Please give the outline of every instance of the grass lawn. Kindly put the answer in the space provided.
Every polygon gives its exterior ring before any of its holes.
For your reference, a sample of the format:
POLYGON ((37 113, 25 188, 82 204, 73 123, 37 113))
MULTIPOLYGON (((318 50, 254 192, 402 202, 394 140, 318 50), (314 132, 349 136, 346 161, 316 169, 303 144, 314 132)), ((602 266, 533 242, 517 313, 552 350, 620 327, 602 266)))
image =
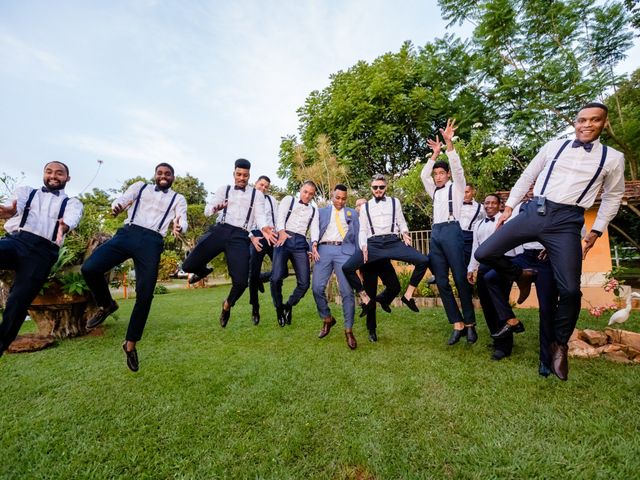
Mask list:
MULTIPOLYGON (((570 360, 569 382, 537 376, 537 310, 521 311, 528 331, 517 336, 513 356, 500 362, 491 361, 486 327, 478 314, 480 340, 474 345, 446 346, 449 330, 442 308, 426 309, 416 315, 405 308, 379 314, 379 343, 368 343, 363 319, 358 319, 354 331, 360 345, 356 351, 348 350, 340 324, 323 341, 316 338, 320 325, 310 291, 294 312, 292 327, 279 328, 265 295, 262 324, 252 326, 247 295, 242 298, 225 330, 218 326, 219 308, 229 287, 174 292, 156 297, 143 341, 139 343, 141 369, 136 375, 126 368, 121 346, 133 300, 120 301, 119 320, 107 319, 104 336, 60 341, 55 348, 34 353, 0 357, 0 478, 245 478, 302 479, 491 478, 632 479, 640 476, 640 367, 614 364, 604 360, 570 360)), ((592 320, 585 312, 578 326, 602 328, 607 320, 592 320)), ((625 328, 640 331, 640 314, 635 311, 625 328)))

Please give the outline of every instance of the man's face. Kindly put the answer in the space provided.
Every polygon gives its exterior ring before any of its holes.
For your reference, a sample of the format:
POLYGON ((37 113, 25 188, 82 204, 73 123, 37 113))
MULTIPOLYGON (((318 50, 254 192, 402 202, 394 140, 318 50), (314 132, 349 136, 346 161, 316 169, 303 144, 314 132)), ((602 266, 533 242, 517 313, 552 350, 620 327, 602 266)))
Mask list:
POLYGON ((603 109, 595 107, 582 109, 577 116, 575 122, 576 139, 586 143, 592 142, 598 138, 605 127, 607 123, 607 114, 603 109))
POLYGON ((433 178, 436 185, 436 187, 441 187, 446 184, 450 177, 450 172, 447 172, 445 169, 441 168, 435 168, 433 171, 433 178))
POLYGON ((465 188, 464 195, 464 202, 471 202, 473 199, 475 195, 475 189, 471 186, 467 185, 465 188))
POLYGON ((356 199, 355 210, 359 213, 361 208, 367 201, 366 199, 361 198, 357 200, 356 199))
POLYGON ((385 195, 386 189, 386 184, 384 180, 374 180, 371 185, 371 189, 374 197, 377 198, 381 198, 385 195))
POLYGON ((316 190, 312 185, 306 184, 305 183, 300 190, 300 200, 304 203, 308 204, 313 198, 315 196, 316 190))
POLYGON ((156 168, 154 180, 155 178, 155 183, 159 188, 166 189, 171 187, 175 179, 175 177, 171 170, 165 166, 160 166, 156 168))
POLYGON ((235 168, 233 173, 235 186, 242 188, 244 188, 247 186, 250 176, 250 170, 242 168, 235 168))
POLYGON ((484 201, 484 208, 486 213, 488 217, 492 217, 496 215, 499 211, 500 203, 495 196, 491 195, 486 197, 484 201))
POLYGON ((267 194, 270 186, 270 184, 267 180, 263 179, 259 179, 255 184, 255 188, 264 194, 267 194))
POLYGON ((66 184, 70 179, 66 172, 65 166, 57 162, 50 162, 44 167, 43 182, 46 187, 51 190, 61 190, 65 188, 66 184))
POLYGON ((347 198, 347 192, 340 190, 334 190, 333 197, 332 201, 334 206, 337 210, 341 210, 345 206, 347 198))

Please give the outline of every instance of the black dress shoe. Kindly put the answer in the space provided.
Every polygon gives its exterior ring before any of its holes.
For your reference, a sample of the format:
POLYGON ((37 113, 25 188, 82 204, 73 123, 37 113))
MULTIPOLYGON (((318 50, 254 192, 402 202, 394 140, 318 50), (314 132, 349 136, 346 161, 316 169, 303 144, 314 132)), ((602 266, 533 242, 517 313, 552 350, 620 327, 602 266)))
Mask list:
POLYGON ((252 321, 254 325, 258 325, 260 321, 260 315, 259 310, 253 310, 252 315, 252 321))
POLYGON ((507 336, 509 332, 516 333, 521 333, 525 331, 525 328, 522 322, 518 322, 517 324, 513 325, 506 323, 500 328, 498 332, 491 334, 491 337, 495 339, 502 338, 507 336))
POLYGON ((265 291, 264 285, 262 281, 258 281, 257 286, 259 292, 264 293, 265 291))
POLYGON ((106 320, 107 317, 113 313, 119 308, 118 304, 114 301, 107 307, 99 307, 97 312, 93 316, 91 319, 89 319, 86 325, 87 329, 91 329, 95 328, 106 320))
POLYGON ((223 302, 223 307, 221 311, 219 320, 220 322, 221 327, 226 327, 230 317, 230 309, 225 311, 224 307, 224 303, 223 302))
POLYGON ((292 319, 292 309, 293 307, 287 303, 283 307, 283 313, 286 325, 291 325, 292 319))
POLYGON ((376 303, 371 300, 367 303, 361 303, 361 311, 359 317, 363 317, 365 316, 371 311, 375 309, 375 304, 376 303))
POLYGON ((419 312, 419 310, 413 298, 409 299, 408 299, 403 295, 401 298, 402 303, 403 303, 408 306, 408 308, 414 312, 419 312))
POLYGON ((390 303, 387 303, 385 298, 381 295, 378 295, 376 298, 377 303, 379 303, 382 309, 383 310, 388 313, 391 313, 390 303))
POLYGON ((544 363, 540 361, 538 372, 540 376, 547 377, 552 373, 551 369, 544 363))
POLYGON ((552 358, 550 368, 552 372, 561 380, 566 381, 568 378, 568 345, 561 345, 554 341, 551 345, 551 354, 552 358))
POLYGON ((508 356, 506 353, 501 350, 499 350, 495 349, 491 357, 491 359, 495 361, 499 361, 503 359, 508 356))
POLYGON ((286 321, 283 307, 278 307, 276 310, 277 316, 277 320, 280 327, 284 327, 286 323, 286 321))
POLYGON ((478 338, 478 336, 474 325, 470 325, 472 326, 466 326, 466 331, 467 343, 472 344, 476 342, 478 338))
POLYGON ((466 329, 462 329, 458 330, 454 329, 451 334, 448 341, 448 345, 453 345, 457 343, 462 337, 466 335, 466 329))
POLYGON ((139 370, 139 363, 137 353, 135 346, 132 351, 127 351, 126 346, 126 340, 122 346, 126 356, 126 362, 128 367, 131 371, 136 372, 139 370))
POLYGON ((378 339, 377 338, 376 330, 369 330, 368 338, 370 342, 377 342, 378 339))
POLYGON ((196 273, 194 273, 189 277, 188 282, 190 284, 194 284, 198 282, 204 278, 208 275, 213 272, 213 268, 205 268, 202 273, 202 275, 200 275, 196 273))
POLYGON ((516 303, 521 304, 528 298, 531 290, 531 286, 535 279, 537 275, 537 271, 533 269, 523 269, 521 274, 516 281, 517 284, 520 291, 519 296, 516 303))

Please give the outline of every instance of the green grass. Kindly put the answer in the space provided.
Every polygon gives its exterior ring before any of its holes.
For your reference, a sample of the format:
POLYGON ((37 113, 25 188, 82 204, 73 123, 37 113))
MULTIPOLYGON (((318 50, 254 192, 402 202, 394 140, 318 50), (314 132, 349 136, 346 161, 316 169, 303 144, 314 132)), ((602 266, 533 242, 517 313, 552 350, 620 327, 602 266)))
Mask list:
MULTIPOLYGON (((316 338, 320 325, 310 292, 295 310, 292 327, 279 328, 265 295, 262 324, 251 326, 247 296, 240 301, 224 331, 216 321, 227 286, 203 290, 177 291, 156 297, 143 340, 138 345, 142 370, 135 375, 127 370, 120 347, 133 301, 120 301, 119 320, 107 319, 105 336, 60 341, 55 348, 35 353, 3 356, 0 360, 0 478, 272 478, 276 479, 405 478, 637 478, 640 466, 640 368, 599 360, 571 360, 569 382, 537 376, 537 311, 522 311, 527 331, 517 337, 513 356, 501 362, 491 362, 486 328, 480 315, 478 344, 446 346, 449 329, 441 309, 428 309, 415 314, 403 308, 379 314, 379 343, 369 344, 362 318, 353 329, 360 343, 357 350, 349 351, 339 324, 323 341, 316 338)), ((640 331, 640 314, 636 311, 625 327, 640 331)), ((603 327, 605 320, 588 320, 586 314, 578 326, 603 327)))

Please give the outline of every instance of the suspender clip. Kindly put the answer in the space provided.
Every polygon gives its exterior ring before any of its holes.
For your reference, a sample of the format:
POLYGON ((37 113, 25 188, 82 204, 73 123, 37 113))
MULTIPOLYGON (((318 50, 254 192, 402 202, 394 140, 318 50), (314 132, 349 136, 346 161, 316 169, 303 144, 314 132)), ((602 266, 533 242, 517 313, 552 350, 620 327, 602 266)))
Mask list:
POLYGON ((546 215, 546 197, 542 196, 538 196, 537 198, 536 196, 536 202, 537 208, 536 210, 537 214, 542 216, 546 215))

